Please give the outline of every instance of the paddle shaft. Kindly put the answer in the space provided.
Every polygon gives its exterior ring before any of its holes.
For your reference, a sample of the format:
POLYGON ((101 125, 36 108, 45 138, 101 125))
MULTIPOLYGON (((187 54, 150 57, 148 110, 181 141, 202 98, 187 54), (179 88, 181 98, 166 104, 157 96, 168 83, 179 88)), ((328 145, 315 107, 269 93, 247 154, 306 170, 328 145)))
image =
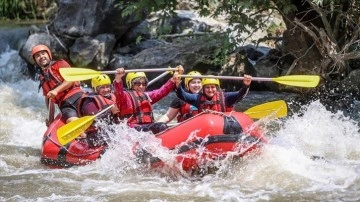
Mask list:
POLYGON ((95 117, 97 117, 101 115, 106 112, 114 106, 114 104, 113 104, 109 106, 100 112, 95 115, 95 117))
POLYGON ((48 119, 46 120, 46 124, 47 126, 51 124, 54 120, 55 110, 55 106, 53 102, 52 103, 51 99, 48 99, 48 119))
MULTIPOLYGON (((114 104, 109 106, 95 115, 82 117, 72 122, 76 124, 75 125, 70 123, 63 126, 62 129, 58 130, 58 134, 57 134, 59 141, 60 145, 64 145, 68 143, 76 138, 83 132, 92 124, 96 117, 100 116, 114 106, 114 104)), ((153 83, 162 77, 168 74, 171 71, 166 71, 149 82, 149 84, 153 83)), ((167 68, 167 70, 169 69, 171 68, 167 68)))
MULTIPOLYGON (((150 69, 131 69, 125 70, 125 73, 134 72, 151 72, 168 71, 175 71, 179 69, 177 68, 154 68, 150 69)), ((95 71, 90 73, 90 72, 85 73, 87 74, 114 74, 117 72, 114 70, 110 71, 95 71)), ((81 75, 84 73, 80 73, 77 75, 81 75)), ((76 75, 75 73, 72 75, 76 75)))
MULTIPOLYGON (((288 76, 283 76, 275 78, 254 77, 252 77, 253 82, 254 81, 271 81, 286 85, 301 87, 307 87, 311 88, 317 86, 320 80, 320 77, 316 75, 290 75, 288 76)), ((244 77, 230 76, 221 76, 203 75, 199 76, 195 75, 181 75, 181 77, 202 78, 220 79, 237 80, 244 80, 244 77)))
MULTIPOLYGON (((232 80, 244 80, 244 77, 232 76, 220 76, 198 75, 180 75, 180 77, 189 78, 213 78, 217 79, 232 80)), ((252 80, 255 81, 273 81, 273 79, 271 78, 257 77, 253 77, 252 80)))
POLYGON ((164 72, 155 78, 150 81, 149 81, 147 85, 149 86, 157 81, 171 72, 167 71, 165 72, 164 72))

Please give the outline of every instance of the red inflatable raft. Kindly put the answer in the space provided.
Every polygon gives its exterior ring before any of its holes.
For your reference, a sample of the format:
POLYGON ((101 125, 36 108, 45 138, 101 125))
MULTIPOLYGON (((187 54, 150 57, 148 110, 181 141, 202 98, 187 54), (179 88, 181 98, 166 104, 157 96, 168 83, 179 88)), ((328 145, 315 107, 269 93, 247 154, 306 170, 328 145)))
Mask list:
POLYGON ((61 118, 61 114, 59 114, 50 125, 47 130, 44 134, 43 139, 41 154, 41 161, 43 164, 55 167, 68 167, 76 165, 83 165, 88 164, 96 160, 105 152, 106 146, 105 144, 98 146, 90 145, 88 141, 80 140, 76 139, 67 144, 63 146, 59 143, 56 133, 57 129, 65 124, 64 120, 61 118))
MULTIPOLYGON (((256 151, 261 145, 267 141, 259 129, 255 126, 253 121, 248 115, 238 112, 221 113, 217 112, 204 112, 156 135, 157 138, 161 139, 161 143, 164 147, 176 152, 175 161, 186 171, 196 170, 202 167, 208 160, 221 159, 225 158, 230 153, 236 156, 241 157, 252 151, 256 151)), ((69 167, 75 165, 83 165, 88 164, 98 159, 105 151, 107 147, 105 144, 98 146, 91 145, 86 141, 76 139, 62 147, 59 143, 56 133, 57 129, 65 124, 60 115, 58 115, 48 128, 43 137, 43 141, 41 157, 41 162, 47 165, 59 167, 69 167)), ((149 153, 141 148, 141 145, 136 145, 134 149, 139 161, 149 163, 152 168, 160 168, 166 164, 161 159, 154 157, 149 153)))
MULTIPOLYGON (((235 156, 242 157, 252 151, 259 151, 258 149, 262 144, 267 143, 266 139, 258 128, 253 124, 253 120, 247 115, 243 113, 237 112, 222 113, 216 112, 205 112, 198 115, 160 133, 156 137, 162 140, 162 145, 170 150, 174 150, 177 154, 176 161, 181 164, 183 170, 188 171, 200 169, 205 164, 207 160, 222 159, 226 157, 230 153, 235 156)), ((146 151, 139 148, 139 145, 135 150, 140 161, 150 163, 153 168, 163 167, 166 164, 158 158, 151 155, 146 151)))

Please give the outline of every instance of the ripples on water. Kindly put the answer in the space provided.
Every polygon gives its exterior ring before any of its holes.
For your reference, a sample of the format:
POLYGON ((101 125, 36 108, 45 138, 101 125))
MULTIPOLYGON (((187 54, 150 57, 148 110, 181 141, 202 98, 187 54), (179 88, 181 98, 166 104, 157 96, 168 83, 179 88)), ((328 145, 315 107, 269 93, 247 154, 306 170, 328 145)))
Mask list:
MULTIPOLYGON (((101 159, 87 166, 64 169, 51 169, 39 163, 42 136, 46 129, 44 121, 47 115, 42 95, 37 92, 38 83, 24 78, 16 67, 21 62, 15 51, 10 51, 0 55, 1 128, 0 137, 0 201, 173 201, 329 201, 360 201, 360 137, 358 123, 340 113, 331 113, 317 101, 305 106, 303 111, 281 120, 261 120, 259 123, 267 133, 270 143, 264 147, 261 155, 248 157, 239 161, 227 159, 218 171, 200 178, 191 177, 179 170, 164 170, 160 172, 154 172, 135 162, 131 150, 134 141, 139 141, 157 156, 171 164, 173 155, 161 146, 157 139, 144 133, 137 132, 122 125, 117 125, 110 148, 101 159)), ((269 93, 252 93, 244 100, 245 108, 251 107, 251 103, 259 104, 272 97, 286 98, 290 95, 269 93)), ((171 99, 167 99, 162 104, 155 107, 157 117, 164 113, 171 99)))

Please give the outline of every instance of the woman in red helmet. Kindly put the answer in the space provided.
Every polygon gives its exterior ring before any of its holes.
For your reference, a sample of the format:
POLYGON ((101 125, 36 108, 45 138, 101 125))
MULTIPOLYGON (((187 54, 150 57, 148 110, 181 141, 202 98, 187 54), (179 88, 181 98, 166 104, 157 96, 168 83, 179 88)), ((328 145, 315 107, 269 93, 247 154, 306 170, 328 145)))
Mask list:
POLYGON ((80 87, 80 83, 78 82, 65 81, 59 72, 59 68, 70 68, 70 65, 64 60, 54 61, 50 50, 47 46, 43 45, 37 45, 32 48, 31 56, 34 60, 36 65, 40 67, 40 86, 43 90, 43 94, 45 97, 45 101, 47 104, 51 101, 57 104, 62 113, 63 118, 67 123, 74 120, 78 118, 77 106, 79 99, 84 93, 80 87))
POLYGON ((210 110, 222 112, 229 112, 234 110, 234 104, 240 101, 245 97, 248 92, 251 82, 252 77, 249 75, 244 75, 243 85, 241 89, 237 92, 223 92, 220 87, 220 83, 218 79, 212 78, 202 78, 202 84, 203 88, 201 93, 197 94, 192 94, 185 91, 181 86, 182 85, 177 85, 176 93, 179 98, 192 105, 198 108, 198 113, 206 110, 210 110))

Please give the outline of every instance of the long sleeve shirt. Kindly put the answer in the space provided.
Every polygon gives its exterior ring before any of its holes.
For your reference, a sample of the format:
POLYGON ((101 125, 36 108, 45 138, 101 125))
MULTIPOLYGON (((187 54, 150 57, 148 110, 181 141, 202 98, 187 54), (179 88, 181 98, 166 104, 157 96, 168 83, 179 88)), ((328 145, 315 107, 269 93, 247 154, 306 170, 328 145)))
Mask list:
MULTIPOLYGON (((235 92, 224 92, 225 103, 226 107, 233 107, 234 104, 240 101, 245 97, 249 90, 249 87, 245 87, 243 86, 239 91, 235 92)), ((176 89, 176 93, 178 97, 179 98, 192 105, 198 108, 199 108, 200 98, 205 95, 201 93, 197 94, 194 94, 186 92, 180 84, 179 88, 176 89)))
MULTIPOLYGON (((125 91, 123 86, 123 82, 117 83, 119 82, 114 81, 115 94, 116 100, 116 104, 120 111, 123 109, 134 108, 132 100, 130 95, 125 91)), ((151 104, 154 104, 166 96, 173 90, 175 89, 175 83, 170 80, 172 79, 169 79, 165 84, 158 89, 152 91, 144 92, 150 99, 151 104)))

